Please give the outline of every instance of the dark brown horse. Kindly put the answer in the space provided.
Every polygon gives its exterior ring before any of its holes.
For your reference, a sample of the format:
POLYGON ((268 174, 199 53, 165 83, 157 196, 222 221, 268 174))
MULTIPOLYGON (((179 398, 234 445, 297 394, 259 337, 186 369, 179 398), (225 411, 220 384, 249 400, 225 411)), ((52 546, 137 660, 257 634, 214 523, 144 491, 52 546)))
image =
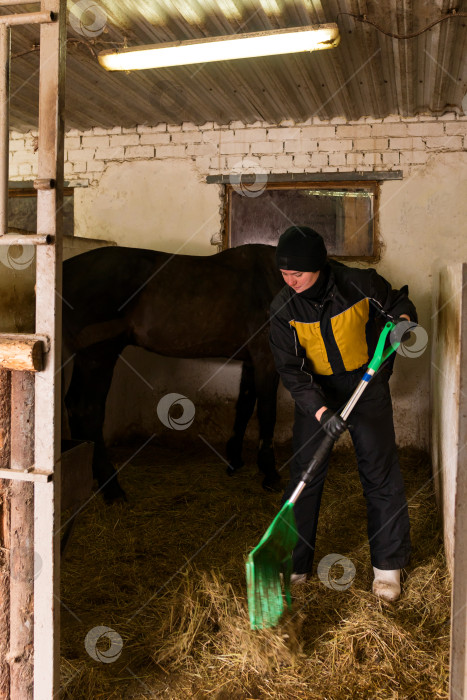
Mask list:
POLYGON ((276 471, 272 441, 276 417, 276 399, 278 378, 268 343, 268 319, 270 302, 284 284, 274 264, 274 247, 256 244, 233 248, 211 256, 172 255, 155 251, 118 247, 99 248, 64 262, 63 303, 64 348, 75 357, 72 378, 65 400, 72 437, 95 441, 93 470, 106 499, 110 501, 124 495, 104 446, 103 433, 105 405, 117 359, 127 345, 135 345, 165 356, 185 358, 223 358, 244 362, 233 434, 227 444, 228 471, 233 472, 242 465, 242 446, 245 430, 256 403, 259 426, 258 466, 265 475, 263 487, 276 489, 280 481, 276 471))

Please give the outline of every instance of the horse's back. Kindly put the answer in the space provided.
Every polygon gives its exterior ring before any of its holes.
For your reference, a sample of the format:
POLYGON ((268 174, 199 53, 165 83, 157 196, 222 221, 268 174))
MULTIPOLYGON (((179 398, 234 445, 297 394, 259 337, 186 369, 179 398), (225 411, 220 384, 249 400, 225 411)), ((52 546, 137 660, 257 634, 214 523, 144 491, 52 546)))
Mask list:
POLYGON ((269 304, 283 283, 274 263, 274 247, 260 244, 249 244, 208 256, 175 255, 163 252, 121 247, 98 248, 66 261, 64 268, 64 327, 72 330, 76 337, 86 327, 96 330, 98 325, 128 333, 130 342, 162 354, 191 357, 230 355, 234 349, 267 320, 269 304))

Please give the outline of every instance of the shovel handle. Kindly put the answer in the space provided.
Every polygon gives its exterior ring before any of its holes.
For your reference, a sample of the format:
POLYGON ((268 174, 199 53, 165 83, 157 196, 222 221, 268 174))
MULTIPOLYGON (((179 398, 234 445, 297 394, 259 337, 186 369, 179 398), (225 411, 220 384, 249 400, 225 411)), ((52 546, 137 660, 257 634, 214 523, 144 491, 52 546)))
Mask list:
POLYGON ((327 458, 331 451, 335 441, 335 439, 330 436, 326 435, 317 449, 306 470, 302 474, 300 482, 287 502, 294 504, 305 486, 310 482, 316 472, 327 458))
MULTIPOLYGON (((345 420, 373 376, 387 358, 396 351, 401 342, 393 342, 385 351, 384 347, 388 336, 395 327, 395 323, 388 321, 385 325, 380 335, 374 355, 368 366, 367 370, 363 378, 344 408, 341 415, 345 420)), ((304 488, 311 480, 316 472, 329 455, 336 440, 327 435, 318 447, 306 470, 302 473, 301 480, 290 497, 289 502, 294 504, 304 488)))
POLYGON ((317 470, 323 463, 329 455, 336 440, 327 434, 320 444, 309 464, 307 468, 302 475, 302 479, 305 483, 309 483, 317 470))

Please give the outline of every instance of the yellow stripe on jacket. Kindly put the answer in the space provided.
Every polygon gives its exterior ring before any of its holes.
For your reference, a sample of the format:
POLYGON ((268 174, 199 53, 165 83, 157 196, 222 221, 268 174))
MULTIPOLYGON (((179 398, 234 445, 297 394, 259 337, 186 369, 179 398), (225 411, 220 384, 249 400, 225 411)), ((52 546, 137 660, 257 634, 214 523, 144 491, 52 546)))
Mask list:
POLYGON ((369 302, 368 298, 364 298, 343 312, 331 319, 332 330, 346 370, 351 371, 357 369, 366 363, 369 359, 368 348, 366 338, 366 327, 369 317, 369 302))
POLYGON ((293 320, 289 322, 296 330, 300 345, 304 348, 311 367, 312 372, 321 375, 332 375, 332 370, 328 358, 323 338, 320 330, 320 326, 319 322, 309 323, 304 323, 293 320))
MULTIPOLYGON (((346 371, 351 371, 357 369, 368 362, 369 357, 366 339, 366 324, 369 318, 369 301, 366 297, 331 319, 332 331, 346 371)), ((322 336, 319 322, 306 323, 293 320, 289 322, 296 330, 299 343, 305 350, 313 372, 320 375, 329 375, 333 374, 326 350, 325 343, 322 336)))

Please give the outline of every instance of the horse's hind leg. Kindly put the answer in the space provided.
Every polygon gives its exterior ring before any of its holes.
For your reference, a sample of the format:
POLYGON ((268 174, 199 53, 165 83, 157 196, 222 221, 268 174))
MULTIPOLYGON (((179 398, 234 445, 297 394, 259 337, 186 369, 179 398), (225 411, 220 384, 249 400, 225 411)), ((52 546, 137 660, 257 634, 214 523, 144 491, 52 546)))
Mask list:
POLYGON ((77 353, 74 359, 74 367, 70 386, 65 398, 65 404, 68 412, 71 435, 74 439, 90 440, 94 442, 93 473, 98 482, 106 501, 111 502, 125 497, 125 493, 119 484, 114 467, 108 456, 103 439, 103 430, 106 400, 110 387, 115 364, 125 343, 113 341, 97 344, 77 353))
POLYGON ((264 477, 262 484, 266 490, 278 491, 281 487, 280 477, 275 467, 275 458, 273 444, 273 438, 276 419, 277 387, 278 389, 279 376, 274 366, 272 358, 255 362, 255 382, 257 398, 257 412, 259 427, 259 433, 258 466, 264 477))
POLYGON ((253 366, 245 361, 242 366, 242 370, 239 395, 236 405, 236 410, 233 434, 228 441, 226 447, 226 453, 229 464, 226 472, 231 475, 243 465, 242 452, 244 436, 247 425, 253 413, 256 401, 255 375, 253 366))

